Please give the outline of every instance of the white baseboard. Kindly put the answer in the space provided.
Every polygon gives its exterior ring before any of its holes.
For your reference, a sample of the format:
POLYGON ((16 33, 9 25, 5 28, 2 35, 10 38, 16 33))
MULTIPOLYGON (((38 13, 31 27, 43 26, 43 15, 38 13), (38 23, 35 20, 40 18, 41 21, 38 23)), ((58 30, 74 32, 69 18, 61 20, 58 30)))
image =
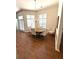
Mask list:
POLYGON ((60 49, 55 48, 55 51, 60 52, 60 49))
POLYGON ((53 31, 48 31, 48 33, 53 34, 55 32, 53 31))

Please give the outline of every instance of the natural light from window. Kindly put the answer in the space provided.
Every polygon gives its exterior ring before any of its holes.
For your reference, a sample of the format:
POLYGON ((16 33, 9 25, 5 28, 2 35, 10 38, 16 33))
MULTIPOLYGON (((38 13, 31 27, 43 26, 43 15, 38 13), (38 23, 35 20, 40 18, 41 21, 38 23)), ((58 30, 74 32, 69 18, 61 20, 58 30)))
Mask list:
POLYGON ((40 14, 39 17, 39 22, 40 28, 46 28, 46 24, 47 14, 46 13, 44 14, 40 14))
POLYGON ((19 21, 21 19, 23 19, 23 16, 18 16, 19 21))
POLYGON ((27 18, 27 26, 33 28, 35 28, 35 16, 33 15, 28 15, 26 16, 27 18))

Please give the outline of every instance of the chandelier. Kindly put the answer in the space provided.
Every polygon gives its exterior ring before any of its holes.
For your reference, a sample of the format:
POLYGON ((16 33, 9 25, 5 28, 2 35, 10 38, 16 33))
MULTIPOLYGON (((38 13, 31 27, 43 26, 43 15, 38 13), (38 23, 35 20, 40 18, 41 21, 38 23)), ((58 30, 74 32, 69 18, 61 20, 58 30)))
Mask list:
MULTIPOLYGON (((34 0, 35 6, 35 10, 37 7, 37 0, 34 0)), ((39 3, 40 5, 41 3, 40 8, 43 8, 42 3, 40 1, 39 3)))

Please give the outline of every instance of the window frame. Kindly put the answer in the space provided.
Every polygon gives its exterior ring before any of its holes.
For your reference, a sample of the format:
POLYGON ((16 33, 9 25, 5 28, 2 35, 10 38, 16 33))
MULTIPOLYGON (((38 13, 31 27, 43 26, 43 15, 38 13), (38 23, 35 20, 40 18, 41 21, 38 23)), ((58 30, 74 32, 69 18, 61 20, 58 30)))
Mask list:
POLYGON ((36 15, 29 15, 29 18, 28 16, 27 18, 28 14, 27 16, 26 14, 27 21, 27 26, 32 28, 35 28, 35 16, 36 15), (29 24, 30 22, 30 27, 28 24, 28 19, 30 21, 29 24), (32 16, 33 16, 34 16, 33 18, 32 16))
POLYGON ((46 28, 46 23, 47 17, 47 13, 43 13, 45 14, 41 14, 39 15, 39 26, 43 28, 46 28), (40 20, 42 20, 41 22, 40 20), (44 22, 43 19, 44 20, 45 20, 44 22), (45 26, 44 23, 45 22, 45 26), (41 17, 40 18, 40 16, 41 16, 41 17), (44 16, 45 16, 45 17, 44 18, 44 16))

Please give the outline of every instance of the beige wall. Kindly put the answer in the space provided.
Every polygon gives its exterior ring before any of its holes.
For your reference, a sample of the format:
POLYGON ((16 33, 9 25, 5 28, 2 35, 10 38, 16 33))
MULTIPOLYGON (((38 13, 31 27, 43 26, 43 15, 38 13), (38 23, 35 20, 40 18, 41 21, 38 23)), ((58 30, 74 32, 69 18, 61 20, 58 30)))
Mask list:
POLYGON ((40 14, 47 13, 47 25, 46 26, 49 31, 54 32, 57 24, 57 20, 58 10, 58 4, 54 5, 53 5, 49 7, 38 11, 37 14, 39 15, 40 14))
MULTIPOLYGON (((28 11, 23 11, 18 13, 17 16, 22 15, 24 16, 25 26, 25 31, 29 30, 27 28, 27 20, 26 22, 27 18, 26 20, 26 15, 31 14, 35 15, 35 17, 36 15, 35 20, 39 20, 38 17, 39 14, 47 13, 47 21, 45 22, 47 22, 46 26, 49 31, 54 32, 57 24, 57 20, 58 12, 58 4, 54 5, 53 5, 47 8, 41 9, 43 10, 34 11, 30 11, 26 10, 28 11)), ((37 28, 39 26, 37 21, 36 26, 37 28)))

